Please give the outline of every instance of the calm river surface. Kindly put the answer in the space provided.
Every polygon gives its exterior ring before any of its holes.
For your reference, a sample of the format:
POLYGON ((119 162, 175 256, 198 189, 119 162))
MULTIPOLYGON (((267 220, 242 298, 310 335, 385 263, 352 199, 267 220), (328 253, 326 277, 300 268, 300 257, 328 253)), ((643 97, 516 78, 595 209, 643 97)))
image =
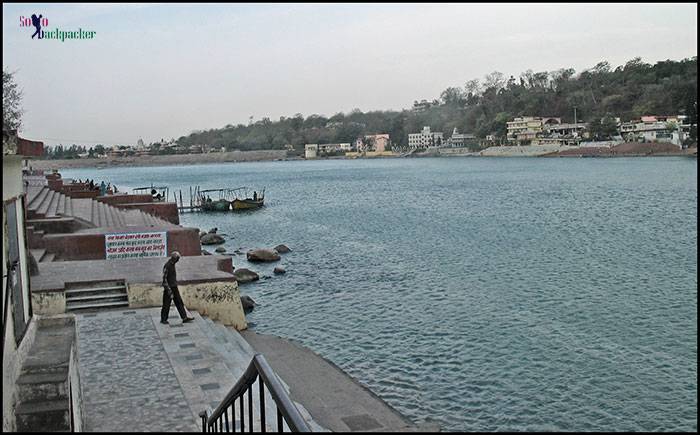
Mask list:
POLYGON ((251 268, 267 278, 241 287, 260 304, 247 318, 255 331, 296 339, 341 367, 415 422, 430 417, 446 430, 689 431, 697 430, 697 159, 668 157, 599 159, 447 158, 265 162, 206 165, 66 170, 63 178, 92 178, 114 182, 120 190, 161 183, 188 194, 188 186, 215 187, 266 186, 266 208, 243 215, 182 213, 181 224, 206 230, 213 227, 228 235, 225 246, 229 251, 287 244, 292 250, 278 263, 287 269, 287 275, 272 275, 273 264, 249 264, 243 255, 234 256, 234 266, 251 268))

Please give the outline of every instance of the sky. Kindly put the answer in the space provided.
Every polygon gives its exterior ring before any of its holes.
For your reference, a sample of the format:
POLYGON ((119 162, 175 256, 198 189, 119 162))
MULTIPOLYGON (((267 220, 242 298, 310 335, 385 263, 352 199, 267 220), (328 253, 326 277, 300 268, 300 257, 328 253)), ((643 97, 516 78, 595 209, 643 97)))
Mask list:
POLYGON ((606 59, 614 68, 638 56, 650 64, 665 59, 679 60, 697 55, 697 3, 630 4, 474 3, 448 4, 145 4, 3 4, 3 70, 14 72, 23 93, 23 137, 52 144, 113 145, 177 138, 190 132, 249 122, 249 118, 320 114, 327 116, 353 110, 399 110, 411 107, 414 100, 439 98, 441 91, 495 71, 517 77, 526 70, 551 71, 571 66, 579 73, 606 59), (20 27, 20 17, 42 14, 49 21, 44 30, 88 30, 97 32, 92 40, 32 40, 33 27, 20 27))

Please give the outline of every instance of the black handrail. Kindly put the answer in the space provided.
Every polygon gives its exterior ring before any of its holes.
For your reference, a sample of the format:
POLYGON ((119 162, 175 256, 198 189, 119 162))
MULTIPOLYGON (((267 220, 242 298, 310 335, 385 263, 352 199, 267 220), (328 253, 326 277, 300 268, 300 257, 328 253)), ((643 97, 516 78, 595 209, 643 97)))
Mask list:
POLYGON ((260 428, 261 432, 266 432, 265 411, 265 400, 264 387, 266 386, 276 405, 277 411, 277 431, 282 432, 284 427, 283 420, 292 432, 311 432, 311 430, 290 398, 285 389, 262 354, 255 354, 251 362, 241 377, 209 417, 206 410, 198 414, 202 420, 202 432, 236 432, 235 417, 236 413, 235 402, 238 398, 241 425, 240 429, 241 433, 245 430, 244 395, 248 392, 248 423, 249 431, 253 431, 253 411, 252 388, 255 381, 259 379, 259 400, 260 428), (229 408, 232 412, 231 427, 229 427, 229 408))

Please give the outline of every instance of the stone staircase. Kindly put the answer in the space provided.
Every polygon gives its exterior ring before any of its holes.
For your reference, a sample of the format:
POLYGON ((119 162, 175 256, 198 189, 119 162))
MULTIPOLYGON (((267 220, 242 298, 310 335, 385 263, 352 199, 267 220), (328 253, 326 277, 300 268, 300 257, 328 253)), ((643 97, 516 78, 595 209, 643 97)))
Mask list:
POLYGON ((56 254, 49 252, 43 248, 38 248, 36 249, 30 249, 31 254, 37 262, 49 262, 58 260, 56 254))
POLYGON ((15 413, 18 432, 72 431, 74 423, 71 417, 71 395, 79 393, 71 392, 69 372, 71 361, 71 348, 75 340, 75 326, 71 319, 64 318, 40 323, 37 329, 35 340, 22 367, 17 383, 15 413))
POLYGON ((66 312, 77 312, 119 308, 129 308, 128 297, 125 283, 122 279, 121 281, 107 281, 80 283, 67 283, 65 292, 66 300, 66 312))
POLYGON ((90 198, 72 198, 62 193, 52 190, 48 186, 30 185, 27 189, 27 213, 29 219, 47 219, 63 217, 74 217, 95 227, 117 228, 135 226, 176 227, 172 223, 137 209, 121 209, 90 198))
MULTIPOLYGON (((195 322, 205 334, 221 355, 226 365, 237 380, 241 377, 252 360, 256 352, 237 331, 215 322, 208 318, 200 315, 193 310, 191 314, 195 317, 195 322)), ((266 427, 267 431, 276 432, 276 406, 266 387, 265 391, 266 427)), ((314 432, 323 432, 328 430, 317 424, 306 409, 300 403, 294 402, 304 419, 314 432)), ((261 422, 258 410, 253 413, 253 432, 261 432, 261 422)), ((254 408, 258 404, 259 390, 258 379, 252 387, 254 408)), ((236 431, 240 431, 240 416, 238 400, 236 404, 236 431)), ((247 393, 244 402, 244 411, 247 423, 248 408, 247 393)), ((289 394, 289 387, 282 379, 278 378, 289 394)), ((231 412, 229 410, 229 421, 233 421, 231 412)), ((285 431, 290 431, 285 422, 284 427, 285 431)), ((245 431, 251 430, 246 423, 245 431)), ((207 410, 209 414, 215 409, 211 408, 207 410)), ((229 389, 234 386, 230 384, 229 389)))

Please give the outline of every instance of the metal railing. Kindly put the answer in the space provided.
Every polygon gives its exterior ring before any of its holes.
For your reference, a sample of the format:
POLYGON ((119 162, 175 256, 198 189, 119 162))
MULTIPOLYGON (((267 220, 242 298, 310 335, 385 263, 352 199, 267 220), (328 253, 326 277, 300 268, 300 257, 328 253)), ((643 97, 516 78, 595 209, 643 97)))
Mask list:
POLYGON ((283 432, 285 423, 291 432, 311 432, 311 430, 290 398, 285 389, 262 354, 255 354, 250 364, 241 377, 209 417, 206 410, 199 414, 202 421, 202 432, 236 432, 236 400, 238 400, 238 413, 240 417, 239 431, 244 432, 248 427, 248 432, 254 432, 253 385, 258 380, 259 391, 257 407, 260 415, 260 432, 266 432, 265 398, 265 388, 266 386, 276 406, 276 418, 277 432, 283 432), (247 411, 245 405, 245 395, 247 391, 247 411), (249 420, 246 425, 246 413, 249 420))

